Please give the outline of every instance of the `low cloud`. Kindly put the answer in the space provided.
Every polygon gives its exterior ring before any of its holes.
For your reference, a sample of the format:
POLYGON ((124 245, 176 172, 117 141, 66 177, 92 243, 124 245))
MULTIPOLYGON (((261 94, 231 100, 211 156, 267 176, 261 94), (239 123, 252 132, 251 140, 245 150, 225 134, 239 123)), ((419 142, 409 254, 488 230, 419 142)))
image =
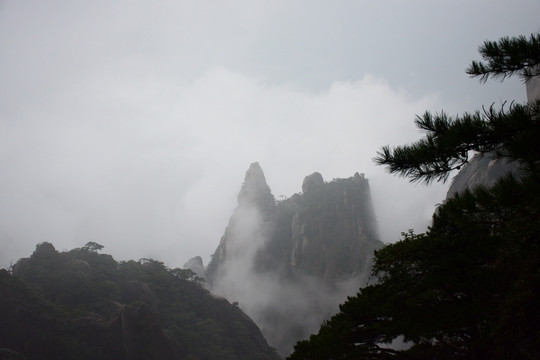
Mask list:
POLYGON ((173 266, 181 266, 185 260, 199 254, 207 261, 217 244, 234 206, 244 172, 251 162, 260 161, 274 194, 289 196, 299 191, 304 176, 318 170, 326 178, 348 177, 358 171, 370 178, 375 208, 383 241, 396 241, 400 232, 412 227, 425 227, 436 204, 444 198, 444 187, 411 186, 407 181, 386 174, 383 168, 375 167, 371 159, 382 145, 407 143, 420 137, 413 124, 414 115, 439 106, 435 95, 412 99, 404 89, 394 89, 383 79, 368 75, 358 81, 336 82, 326 90, 316 93, 285 84, 271 84, 263 78, 249 77, 222 67, 214 67, 190 84, 175 86, 158 75, 151 83, 138 78, 127 81, 109 81, 106 90, 101 87, 108 75, 82 77, 75 88, 49 94, 47 102, 29 99, 15 111, 3 113, 0 123, 0 165, 3 174, 0 180, 0 238, 3 248, 0 256, 2 266, 29 254, 38 242, 51 241, 60 249, 82 246, 88 241, 97 241, 118 259, 155 257, 173 266))

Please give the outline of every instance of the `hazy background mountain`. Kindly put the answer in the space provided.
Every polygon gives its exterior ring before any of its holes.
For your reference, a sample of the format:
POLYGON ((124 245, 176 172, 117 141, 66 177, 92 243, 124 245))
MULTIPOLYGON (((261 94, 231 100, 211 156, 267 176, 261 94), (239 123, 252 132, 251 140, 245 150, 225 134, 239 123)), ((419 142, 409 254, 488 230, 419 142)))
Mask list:
POLYGON ((246 173, 245 180, 238 195, 238 204, 231 217, 224 234, 207 268, 206 275, 211 291, 235 302, 254 319, 271 345, 277 348, 282 356, 288 355, 296 341, 307 337, 318 329, 321 323, 338 310, 338 305, 369 281, 372 253, 383 245, 378 236, 368 180, 356 172, 353 177, 325 182, 318 172, 304 178, 302 192, 276 202, 259 164, 254 162, 246 173))

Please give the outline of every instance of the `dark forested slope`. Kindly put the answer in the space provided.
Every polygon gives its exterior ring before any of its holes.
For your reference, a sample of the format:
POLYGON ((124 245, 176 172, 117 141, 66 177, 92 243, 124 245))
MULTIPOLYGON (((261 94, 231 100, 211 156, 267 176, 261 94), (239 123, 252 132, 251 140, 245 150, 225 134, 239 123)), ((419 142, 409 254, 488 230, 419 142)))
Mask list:
POLYGON ((256 359, 267 360, 280 358, 267 344, 256 325, 236 306, 223 299, 214 296, 200 285, 199 280, 190 270, 170 269, 160 262, 148 259, 118 263, 109 255, 99 254, 100 245, 94 243, 66 252, 57 252, 51 243, 40 243, 31 257, 19 260, 10 271, 0 270, 0 359, 202 359, 256 359))

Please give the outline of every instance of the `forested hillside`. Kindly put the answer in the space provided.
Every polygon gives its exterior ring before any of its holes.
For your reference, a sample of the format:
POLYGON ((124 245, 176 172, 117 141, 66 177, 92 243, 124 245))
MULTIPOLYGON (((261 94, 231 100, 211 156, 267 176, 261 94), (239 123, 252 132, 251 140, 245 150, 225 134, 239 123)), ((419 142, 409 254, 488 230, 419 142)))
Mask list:
POLYGON ((10 271, 0 270, 0 311, 2 315, 0 326, 0 359, 160 359, 199 360, 214 359, 247 360, 254 359, 267 360, 279 358, 266 342, 256 325, 236 306, 211 294, 199 284, 201 279, 189 270, 167 268, 163 263, 151 259, 117 262, 109 255, 97 253, 103 247, 96 243, 88 243, 85 247, 58 253, 51 243, 40 243, 31 257, 19 260, 10 271))

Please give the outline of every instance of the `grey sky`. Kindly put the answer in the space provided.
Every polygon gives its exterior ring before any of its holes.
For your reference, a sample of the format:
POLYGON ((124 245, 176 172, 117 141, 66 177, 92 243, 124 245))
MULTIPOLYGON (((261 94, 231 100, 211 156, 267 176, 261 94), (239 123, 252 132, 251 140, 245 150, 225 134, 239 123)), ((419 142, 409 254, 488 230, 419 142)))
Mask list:
POLYGON ((400 232, 412 227, 422 232, 436 204, 444 198, 447 186, 412 185, 374 166, 371 160, 380 145, 409 143, 420 136, 413 125, 414 116, 428 110, 446 109, 453 114, 506 100, 525 101, 525 88, 518 80, 482 85, 463 73, 471 59, 478 59, 477 46, 484 40, 539 31, 540 2, 534 0, 500 1, 224 1, 84 1, 0 1, 0 267, 31 253, 36 243, 49 240, 59 249, 70 249, 95 240, 118 259, 153 257, 179 267, 189 258, 200 254, 206 261, 217 245, 234 206, 245 172, 252 162, 259 161, 275 196, 299 193, 303 177, 317 170, 327 180, 363 172, 370 179, 383 242, 397 241, 400 232))

